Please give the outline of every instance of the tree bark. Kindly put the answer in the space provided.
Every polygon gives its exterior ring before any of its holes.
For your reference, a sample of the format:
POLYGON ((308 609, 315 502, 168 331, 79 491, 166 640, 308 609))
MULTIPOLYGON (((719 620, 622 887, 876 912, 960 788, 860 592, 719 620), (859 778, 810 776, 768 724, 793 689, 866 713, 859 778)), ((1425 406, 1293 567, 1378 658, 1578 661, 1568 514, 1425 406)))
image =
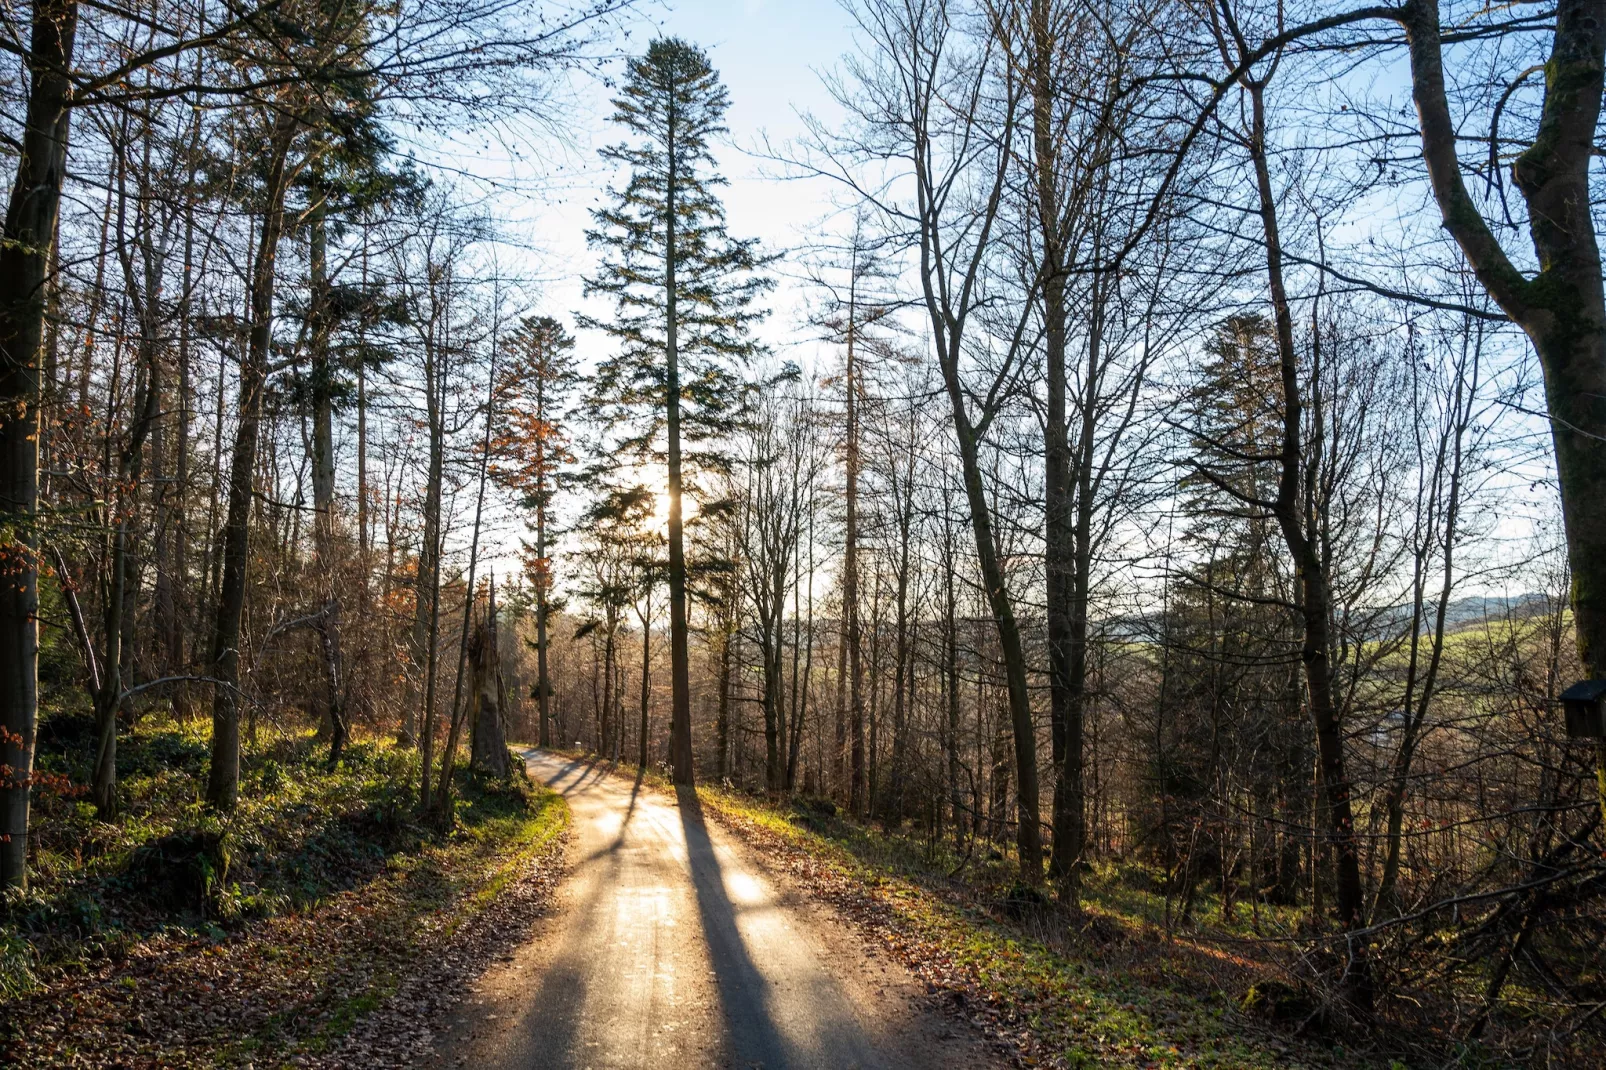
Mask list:
MULTIPOLYGON (((551 747, 550 686, 548 671, 548 636, 547 577, 544 573, 537 577, 536 590, 537 662, 537 689, 539 722, 538 742, 541 747, 551 747)), ((537 554, 544 562, 546 557, 546 538, 545 507, 544 503, 537 507, 537 554)))
MULTIPOLYGON (((856 245, 850 290, 846 366, 845 535, 843 570, 843 614, 846 625, 849 707, 848 730, 851 736, 848 802, 850 813, 861 814, 866 803, 866 788, 864 674, 859 586, 858 531, 859 481, 860 477, 859 374, 856 351, 858 250, 856 245)), ((838 754, 839 774, 843 741, 839 731, 838 754)))
MULTIPOLYGON (((1346 933, 1364 927, 1366 912, 1359 865, 1359 845, 1354 826, 1339 710, 1334 698, 1330 656, 1332 608, 1326 565, 1313 532, 1317 521, 1310 501, 1312 460, 1306 454, 1300 364, 1294 338, 1291 309, 1284 281, 1278 217, 1267 156, 1263 82, 1245 81, 1251 105, 1250 154, 1255 174, 1279 362, 1283 405, 1278 487, 1272 510, 1296 570, 1303 638, 1300 656, 1305 676, 1308 706, 1316 738, 1321 785, 1329 823, 1327 837, 1334 856, 1336 901, 1340 923, 1346 933)), ((1370 1011, 1373 993, 1365 939, 1351 940, 1344 982, 1345 995, 1358 1010, 1370 1011)))
POLYGON ((882 814, 885 821, 892 827, 901 825, 904 814, 904 799, 907 753, 907 720, 912 708, 905 691, 913 679, 911 628, 909 598, 914 501, 913 444, 911 440, 909 462, 905 475, 904 497, 900 505, 898 520, 898 555, 895 602, 895 650, 894 691, 892 709, 892 747, 890 770, 883 793, 882 814))
MULTIPOLYGON (((314 536, 315 564, 327 609, 319 629, 326 677, 325 709, 331 734, 330 765, 337 763, 346 741, 343 704, 344 674, 340 630, 341 600, 335 570, 335 474, 333 432, 334 371, 329 354, 331 327, 330 286, 327 274, 327 207, 322 199, 311 210, 309 220, 310 332, 310 367, 312 416, 311 461, 314 507, 314 536)), ((313 195, 322 198, 322 190, 314 190, 313 195)))
POLYGON ((72 89, 68 74, 72 64, 78 8, 75 2, 38 0, 33 7, 30 46, 30 79, 22 142, 0 246, 0 379, 0 509, 7 534, 0 543, 0 567, 8 577, 0 587, 0 887, 25 887, 33 753, 37 723, 38 498, 40 351, 43 335, 49 248, 54 238, 66 157, 72 89))
POLYGON ((722 637, 719 666, 717 710, 716 720, 717 774, 719 781, 723 782, 729 774, 730 692, 732 673, 732 656, 735 639, 734 629, 724 628, 722 637))
POLYGON ((648 764, 649 713, 651 692, 651 605, 649 592, 645 608, 640 618, 643 632, 642 657, 640 689, 640 711, 638 769, 645 771, 648 764))
POLYGON ((137 591, 138 583, 129 550, 131 539, 130 522, 137 514, 136 496, 141 474, 144 446, 160 415, 161 384, 160 365, 156 339, 155 304, 159 290, 149 290, 135 304, 140 314, 141 383, 136 391, 135 418, 126 444, 119 454, 115 489, 106 517, 114 532, 109 567, 110 589, 104 608, 105 655, 101 663, 106 671, 94 700, 97 724, 97 756, 90 795, 100 817, 110 819, 116 812, 116 766, 117 720, 124 687, 132 617, 130 587, 137 591))
MULTIPOLYGON (((472 677, 470 750, 472 767, 497 778, 506 778, 511 771, 505 729, 504 687, 501 674, 494 583, 489 594, 486 620, 476 630, 469 649, 469 661, 472 677)), ((449 768, 443 771, 443 776, 449 775, 449 768)))
POLYGON ((957 599, 955 577, 957 557, 946 515, 944 521, 944 641, 943 654, 945 689, 946 723, 945 743, 949 799, 956 852, 962 848, 965 824, 963 795, 960 788, 960 713, 957 599))
MULTIPOLYGON (((433 711, 429 694, 433 685, 434 667, 433 649, 438 617, 442 490, 444 466, 444 417, 440 411, 439 382, 445 375, 437 366, 438 354, 426 352, 426 401, 429 432, 429 449, 422 532, 415 581, 415 601, 410 653, 416 670, 404 710, 401 740, 408 745, 419 741, 426 759, 432 758, 433 740, 426 737, 434 730, 432 720, 419 732, 417 705, 422 697, 427 719, 433 711), (420 673, 423 686, 419 686, 420 673)), ((425 760, 425 784, 429 778, 430 759, 425 760)), ((420 805, 427 805, 427 788, 420 805)), ((426 341, 426 346, 433 349, 433 341, 426 341)))
MULTIPOLYGON (((1531 280, 1512 264, 1465 187, 1457 155, 1457 129, 1447 104, 1438 0, 1410 0, 1398 12, 1408 40, 1413 94, 1419 116, 1424 164, 1445 225, 1490 296, 1531 339, 1543 372, 1571 571, 1576 642, 1582 663, 1593 678, 1606 677, 1606 293, 1590 198, 1590 169, 1606 77, 1606 14, 1599 0, 1559 0, 1552 49, 1545 67, 1546 93, 1535 139, 1512 165, 1512 179, 1527 203, 1531 242, 1540 270, 1531 280)), ((1602 815, 1606 820, 1606 745, 1596 753, 1602 815)))
POLYGON ((1004 664, 1015 761, 1018 802, 1017 845, 1021 878, 1034 885, 1042 880, 1042 854, 1035 733, 1024 654, 1011 599, 997 551, 981 469, 978 445, 958 378, 956 354, 944 360, 944 372, 959 445, 963 479, 977 550, 979 571, 999 637, 1004 664))
POLYGON ((695 784, 691 733, 688 622, 682 500, 683 492, 680 429, 680 391, 678 340, 678 294, 676 277, 678 165, 675 110, 671 94, 668 121, 666 204, 665 306, 666 310, 666 415, 668 486, 668 576, 670 611, 671 669, 672 697, 670 749, 672 779, 675 784, 689 787, 695 784))
MULTIPOLYGON (((981 580, 998 635, 1005 670, 1018 793, 1017 847, 1021 880, 1036 885, 1043 877, 1036 733, 1023 646, 995 537, 980 456, 982 433, 997 411, 995 394, 982 407, 979 421, 972 419, 970 393, 963 379, 963 333, 970 314, 977 306, 983 261, 1005 195, 1018 102, 1013 82, 1006 83, 1004 98, 992 105, 1000 109, 990 174, 980 175, 982 203, 972 209, 962 228, 966 246, 950 245, 945 216, 947 177, 934 173, 927 109, 935 107, 939 92, 922 68, 909 88, 915 128, 909 148, 919 224, 918 249, 922 295, 932 330, 932 340, 949 402, 981 580)), ((969 139, 982 137, 980 114, 973 109, 961 119, 968 145, 960 156, 967 162, 987 159, 969 139)), ((933 65, 941 55, 942 43, 921 41, 923 15, 905 29, 916 52, 930 48, 933 65)), ((917 66, 929 57, 915 56, 917 66)))
POLYGON ((231 461, 227 512, 222 535, 221 575, 212 644, 211 674, 214 678, 212 755, 206 796, 210 807, 231 810, 237 801, 239 776, 239 646, 249 560, 249 523, 253 499, 259 428, 271 340, 276 257, 285 222, 285 199, 290 179, 289 154, 299 123, 282 110, 274 120, 265 188, 265 205, 250 291, 251 323, 246 353, 241 363, 238 422, 231 461))
MULTIPOLYGON (((480 451, 480 463, 465 601, 447 745, 442 757, 442 767, 437 790, 436 807, 444 818, 449 816, 452 767, 455 761, 462 717, 462 694, 472 626, 472 612, 477 597, 476 590, 485 493, 488 480, 495 407, 497 370, 497 344, 493 335, 488 381, 484 428, 480 451)), ((495 613, 493 572, 491 576, 489 612, 495 613)), ((495 627, 493 619, 489 625, 494 646, 495 627)), ((496 669, 496 680, 500 680, 499 663, 496 669)), ((477 691, 470 701, 479 701, 477 691)), ((426 762, 425 773, 427 780, 429 768, 426 762)), ((494 651, 489 655, 494 660, 497 656, 494 651)), ((502 733, 504 750, 506 733, 502 733)), ((503 715, 498 704, 498 716, 503 715)))
POLYGON ((1066 357, 1067 319, 1065 253, 1060 201, 1059 152, 1053 125, 1053 106, 1059 91, 1053 77, 1054 37, 1047 0, 1033 0, 1030 11, 1033 171, 1037 227, 1042 245, 1041 279, 1046 398, 1045 441, 1045 573, 1052 757, 1056 774, 1052 808, 1053 848, 1048 869, 1066 900, 1075 901, 1080 893, 1077 863, 1082 854, 1080 722, 1073 724, 1072 616, 1074 543, 1071 456, 1068 431, 1066 357))

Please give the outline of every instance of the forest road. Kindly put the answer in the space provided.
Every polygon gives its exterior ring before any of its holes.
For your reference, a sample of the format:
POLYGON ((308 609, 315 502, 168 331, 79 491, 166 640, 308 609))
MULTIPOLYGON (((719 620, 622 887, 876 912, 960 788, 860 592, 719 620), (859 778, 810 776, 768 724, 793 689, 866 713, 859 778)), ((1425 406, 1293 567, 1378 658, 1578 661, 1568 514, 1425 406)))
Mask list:
POLYGON ((903 966, 868 947, 847 924, 793 890, 733 837, 704 819, 693 794, 670 798, 584 762, 531 750, 526 755, 531 772, 567 798, 573 818, 571 869, 560 888, 557 907, 509 960, 493 968, 465 999, 438 1050, 445 1065, 501 1070, 639 1068, 734 1068, 848 1070, 852 1068, 964 1068, 1005 1066, 971 1028, 921 1006, 919 990, 903 966))

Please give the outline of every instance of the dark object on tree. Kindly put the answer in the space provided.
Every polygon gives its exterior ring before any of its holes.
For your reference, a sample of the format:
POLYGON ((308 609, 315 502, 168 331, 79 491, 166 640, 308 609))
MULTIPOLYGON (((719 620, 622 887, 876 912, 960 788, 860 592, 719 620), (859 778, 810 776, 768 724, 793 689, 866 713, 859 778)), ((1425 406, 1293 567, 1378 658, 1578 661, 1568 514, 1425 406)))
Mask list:
POLYGON ((1564 707, 1567 737, 1573 739, 1606 739, 1606 680, 1587 680, 1576 683, 1564 691, 1560 697, 1564 707))
POLYGON ((505 689, 501 672, 496 626, 496 607, 493 585, 486 616, 472 635, 468 649, 472 691, 470 696, 471 764, 473 768, 498 777, 507 777, 510 771, 504 719, 505 689))

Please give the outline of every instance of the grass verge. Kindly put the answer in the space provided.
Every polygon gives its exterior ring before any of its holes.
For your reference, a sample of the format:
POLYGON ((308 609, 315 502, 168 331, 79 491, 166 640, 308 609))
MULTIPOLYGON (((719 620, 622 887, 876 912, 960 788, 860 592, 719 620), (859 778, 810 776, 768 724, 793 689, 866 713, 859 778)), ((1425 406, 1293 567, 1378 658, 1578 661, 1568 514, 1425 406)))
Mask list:
MULTIPOLYGON (((569 816, 563 800, 519 775, 500 782, 458 770, 456 819, 448 832, 419 827, 409 817, 417 758, 381 743, 354 747, 342 765, 330 770, 309 738, 269 739, 248 755, 241 809, 224 821, 206 813, 196 799, 198 733, 169 723, 140 729, 125 748, 124 811, 115 822, 102 822, 69 797, 42 806, 35 886, 6 903, 0 926, 0 1063, 31 1066, 275 1066, 313 1062, 340 1048, 355 1025, 376 1008, 405 995, 420 1002, 413 1017, 439 1010, 440 992, 410 993, 408 980, 443 959, 461 960, 462 933, 515 882, 556 878, 558 845, 569 816)), ((349 1065, 406 1064, 373 1051, 349 1065)))

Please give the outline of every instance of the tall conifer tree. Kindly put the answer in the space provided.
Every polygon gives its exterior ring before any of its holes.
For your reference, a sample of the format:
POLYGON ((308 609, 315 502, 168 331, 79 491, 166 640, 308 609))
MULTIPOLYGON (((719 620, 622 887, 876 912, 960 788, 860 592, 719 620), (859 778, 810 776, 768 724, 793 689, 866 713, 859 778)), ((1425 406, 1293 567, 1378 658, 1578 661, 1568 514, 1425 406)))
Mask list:
POLYGON ((566 417, 571 395, 580 378, 573 353, 574 341, 559 321, 546 316, 525 318, 508 343, 508 361, 502 373, 500 428, 493 446, 493 473, 499 481, 519 494, 535 542, 525 544, 527 568, 534 577, 537 636, 537 697, 539 713, 539 745, 550 746, 550 698, 552 687, 548 674, 548 626, 551 607, 551 549, 555 529, 552 513, 553 499, 562 485, 566 467, 574 461, 566 417))
POLYGON ((617 355, 598 366, 592 398, 599 415, 618 436, 614 453, 667 468, 672 699, 671 764, 675 783, 693 784, 683 494, 698 472, 723 467, 719 444, 733 427, 739 407, 739 380, 733 369, 757 352, 748 328, 763 314, 752 303, 771 283, 754 272, 764 264, 753 243, 730 238, 717 190, 726 183, 715 171, 710 142, 723 132, 729 96, 702 50, 672 37, 651 42, 645 55, 631 60, 612 118, 630 134, 632 140, 600 150, 603 159, 628 170, 626 185, 612 191, 613 205, 593 212, 596 225, 587 238, 605 256, 597 276, 587 281, 587 292, 613 297, 616 311, 608 320, 582 319, 582 325, 606 332, 618 345, 617 355))

